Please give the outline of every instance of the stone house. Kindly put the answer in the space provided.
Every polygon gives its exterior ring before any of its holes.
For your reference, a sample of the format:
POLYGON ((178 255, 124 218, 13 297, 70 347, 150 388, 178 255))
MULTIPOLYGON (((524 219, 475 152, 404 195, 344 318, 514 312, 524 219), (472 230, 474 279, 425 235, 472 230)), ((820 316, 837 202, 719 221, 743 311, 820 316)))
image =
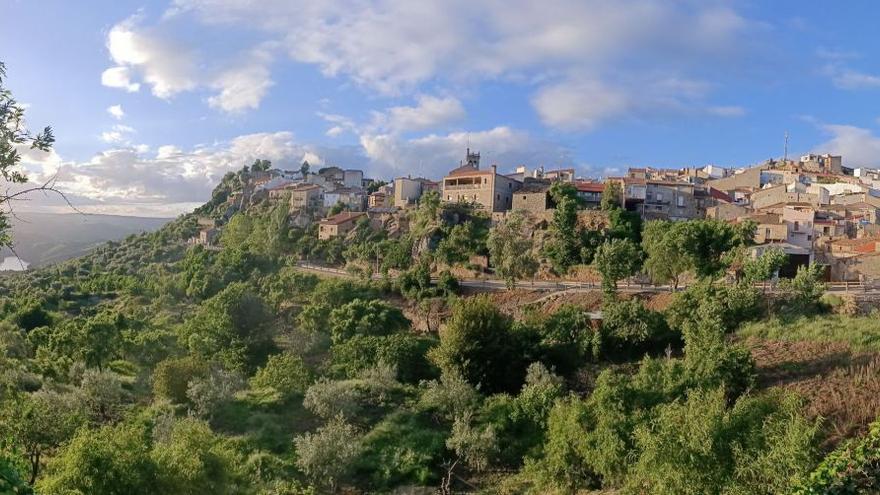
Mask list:
POLYGON ((514 193, 512 201, 512 210, 525 210, 535 214, 540 214, 555 207, 555 205, 550 196, 549 191, 551 185, 549 181, 528 180, 514 193))
POLYGON ((357 212, 345 211, 324 219, 319 222, 318 235, 318 239, 323 240, 327 240, 335 237, 347 235, 350 231, 354 229, 360 219, 367 214, 363 212, 357 212))
POLYGON ((368 198, 368 208, 383 208, 394 207, 394 197, 384 192, 378 191, 370 194, 368 198))
POLYGON ((319 185, 302 183, 290 189, 290 207, 291 211, 309 210, 315 210, 323 207, 323 190, 319 185))
POLYGON ((441 199, 446 202, 463 202, 474 203, 489 212, 504 212, 512 209, 513 195, 521 187, 521 182, 497 173, 497 167, 493 164, 490 169, 479 169, 479 153, 471 153, 468 149, 467 158, 467 163, 449 172, 443 180, 441 199))
POLYGON ((366 193, 361 189, 341 187, 333 190, 324 192, 324 206, 328 208, 341 203, 349 210, 358 211, 363 211, 366 200, 366 193))

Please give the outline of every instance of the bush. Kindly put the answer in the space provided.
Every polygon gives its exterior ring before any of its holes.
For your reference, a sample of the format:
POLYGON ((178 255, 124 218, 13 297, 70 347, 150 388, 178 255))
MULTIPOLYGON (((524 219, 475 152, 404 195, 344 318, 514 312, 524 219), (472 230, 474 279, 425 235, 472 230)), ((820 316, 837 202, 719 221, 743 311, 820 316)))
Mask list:
POLYGON ((443 373, 439 380, 434 380, 422 383, 423 390, 420 397, 419 406, 424 410, 431 411, 451 423, 456 418, 476 409, 480 404, 482 398, 477 390, 459 375, 454 373, 443 373))
POLYGON ((363 439, 363 452, 356 464, 356 471, 359 476, 368 479, 370 488, 374 491, 385 493, 400 485, 432 485, 438 481, 437 468, 445 451, 445 441, 448 432, 427 417, 402 410, 391 414, 376 425, 363 439))
POLYGON ((602 335, 619 351, 625 350, 629 351, 643 349, 651 344, 655 347, 665 344, 669 339, 669 332, 664 319, 659 313, 649 310, 638 299, 606 302, 602 309, 602 335))
POLYGON ((194 379, 206 376, 209 371, 208 365, 200 359, 190 356, 179 358, 170 358, 157 364, 152 376, 154 394, 158 397, 166 399, 177 404, 184 404, 188 402, 187 391, 190 382, 194 379))
POLYGON ((265 365, 259 369, 250 381, 251 387, 256 388, 272 388, 287 398, 298 394, 303 394, 310 384, 312 380, 310 371, 300 357, 287 353, 271 355, 265 365))
POLYGON ((501 391, 517 391, 524 380, 526 364, 523 360, 524 353, 517 338, 511 330, 511 319, 500 312, 485 295, 473 298, 461 300, 454 306, 451 317, 440 334, 440 344, 429 351, 429 358, 445 373, 459 373, 473 385, 489 393, 501 391))
POLYGON ((800 403, 795 400, 771 396, 759 398, 742 398, 732 408, 728 408, 724 390, 693 391, 684 402, 675 402, 658 407, 654 421, 642 423, 637 429, 635 435, 639 456, 627 484, 631 489, 659 494, 708 493, 776 494, 787 492, 794 483, 804 478, 813 464, 817 425, 800 416, 800 403))
POLYGON ((388 336, 358 335, 331 346, 331 369, 334 374, 347 378, 353 378, 365 370, 372 368, 381 362, 395 367, 401 380, 406 383, 413 383, 436 376, 436 368, 427 360, 426 353, 435 340, 402 333, 388 336))
POLYGON ((313 433, 306 433, 294 438, 296 456, 295 465, 316 485, 328 488, 331 492, 335 491, 338 482, 342 481, 351 470, 353 466, 353 462, 358 456, 362 449, 360 436, 355 428, 347 423, 340 416, 332 419, 325 425, 319 428, 313 433))
POLYGON ((862 438, 850 440, 828 455, 810 475, 808 479, 802 482, 795 491, 795 495, 838 495, 880 493, 880 422, 876 422, 871 425, 868 434, 862 438))
POLYGON ((410 323, 400 310, 384 302, 376 300, 367 301, 356 299, 331 311, 328 322, 332 341, 338 343, 357 335, 389 335, 409 328, 410 323))
POLYGON ((303 404, 309 411, 325 419, 340 417, 350 421, 356 419, 366 423, 374 419, 377 414, 400 399, 404 391, 403 386, 396 380, 396 371, 390 366, 381 364, 376 368, 362 372, 356 379, 334 381, 324 378, 320 379, 306 391, 303 404))

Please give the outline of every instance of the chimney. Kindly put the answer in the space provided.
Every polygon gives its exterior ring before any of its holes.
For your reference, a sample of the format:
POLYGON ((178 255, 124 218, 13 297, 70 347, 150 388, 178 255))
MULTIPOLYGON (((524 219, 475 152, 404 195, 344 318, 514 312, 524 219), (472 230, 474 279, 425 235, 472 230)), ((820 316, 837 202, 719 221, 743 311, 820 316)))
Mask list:
POLYGON ((497 174, 497 165, 495 164, 494 163, 491 167, 491 168, 493 175, 497 174))

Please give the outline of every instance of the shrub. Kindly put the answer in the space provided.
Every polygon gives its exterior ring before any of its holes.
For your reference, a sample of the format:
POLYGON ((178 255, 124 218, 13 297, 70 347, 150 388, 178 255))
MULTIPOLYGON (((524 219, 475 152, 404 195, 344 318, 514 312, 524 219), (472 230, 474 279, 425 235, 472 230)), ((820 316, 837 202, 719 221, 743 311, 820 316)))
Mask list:
POLYGON ((271 355, 265 365, 259 369, 249 382, 253 388, 271 388, 286 397, 304 393, 310 384, 312 379, 310 371, 300 357, 287 353, 271 355))
POLYGON ((436 467, 441 463, 445 448, 445 440, 448 433, 445 428, 440 427, 428 417, 403 410, 391 413, 362 438, 363 452, 356 463, 356 471, 359 476, 368 479, 372 490, 385 493, 402 484, 430 485, 436 483, 438 479, 436 467))
POLYGON ((206 376, 209 370, 208 365, 200 359, 190 356, 179 358, 173 358, 162 361, 156 366, 152 376, 154 394, 158 397, 164 398, 176 404, 183 404, 188 402, 187 391, 190 382, 194 379, 206 376))
POLYGON ((880 493, 880 422, 876 422, 871 425, 868 434, 862 438, 850 440, 828 455, 810 475, 808 479, 802 482, 795 491, 795 495, 834 495, 880 493))
POLYGON ((511 319, 502 314, 488 298, 481 296, 459 301, 455 306, 446 327, 440 332, 440 344, 429 351, 429 358, 445 373, 459 373, 473 385, 488 392, 493 392, 518 389, 524 378, 526 363, 523 362, 523 353, 520 344, 511 331, 511 319))
POLYGON ((338 483, 343 480, 353 467, 353 462, 362 451, 361 438, 354 426, 346 423, 340 416, 332 419, 325 425, 319 428, 313 433, 305 433, 294 438, 296 456, 295 465, 316 485, 328 488, 332 493, 335 489, 338 483))
POLYGON ((403 333, 387 336, 357 335, 331 346, 331 369, 333 373, 346 378, 353 378, 365 370, 374 367, 380 362, 396 367, 401 381, 408 383, 416 383, 420 380, 436 376, 436 368, 427 360, 426 353, 434 340, 403 333))
POLYGON ((328 322, 332 341, 338 343, 357 335, 389 335, 408 328, 410 323, 400 310, 384 302, 376 300, 367 301, 356 299, 331 311, 328 322))
POLYGON ((620 301, 606 302, 602 309, 602 332, 604 337, 616 347, 618 351, 643 348, 649 344, 661 344, 668 340, 668 329, 662 315, 648 309, 639 301, 634 299, 620 301))

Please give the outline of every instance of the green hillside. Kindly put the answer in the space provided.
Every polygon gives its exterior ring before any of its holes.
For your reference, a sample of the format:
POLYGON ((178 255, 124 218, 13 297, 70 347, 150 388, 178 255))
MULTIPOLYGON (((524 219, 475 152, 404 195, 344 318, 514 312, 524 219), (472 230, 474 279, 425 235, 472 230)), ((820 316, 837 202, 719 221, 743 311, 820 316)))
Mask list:
MULTIPOLYGON (((590 302, 505 304, 505 298, 529 293, 463 294, 447 268, 465 264, 468 257, 439 261, 452 246, 445 210, 426 204, 412 211, 414 234, 435 241, 351 235, 344 246, 316 239, 315 226, 291 227, 285 206, 258 202, 224 220, 225 184, 211 203, 156 230, 105 244, 82 257, 3 279, 0 334, 0 492, 14 485, 43 494, 238 493, 268 494, 347 493, 568 493, 597 491, 629 493, 872 493, 879 457, 874 434, 834 450, 847 438, 863 434, 876 413, 873 402, 862 402, 848 415, 833 417, 792 381, 779 379, 779 362, 767 353, 786 325, 812 321, 831 310, 814 272, 805 269, 773 299, 743 282, 724 282, 714 274, 664 300, 618 293, 608 286, 590 302), (321 278, 298 268, 298 260, 360 260, 360 250, 378 245, 387 254, 422 243, 417 255, 383 256, 385 278, 369 280, 359 269, 350 277, 321 278), (199 231, 198 216, 221 218, 219 249, 209 249, 186 242, 199 231)), ((839 345, 874 341, 851 332, 875 332, 876 326, 866 324, 840 335, 839 345)), ((793 370, 802 380, 814 371, 805 363, 793 370)), ((810 341, 818 331, 808 327, 794 338, 810 341)), ((500 234, 497 227, 488 230, 489 250, 500 234)), ((863 385, 877 382, 868 371, 860 371, 863 385)))

